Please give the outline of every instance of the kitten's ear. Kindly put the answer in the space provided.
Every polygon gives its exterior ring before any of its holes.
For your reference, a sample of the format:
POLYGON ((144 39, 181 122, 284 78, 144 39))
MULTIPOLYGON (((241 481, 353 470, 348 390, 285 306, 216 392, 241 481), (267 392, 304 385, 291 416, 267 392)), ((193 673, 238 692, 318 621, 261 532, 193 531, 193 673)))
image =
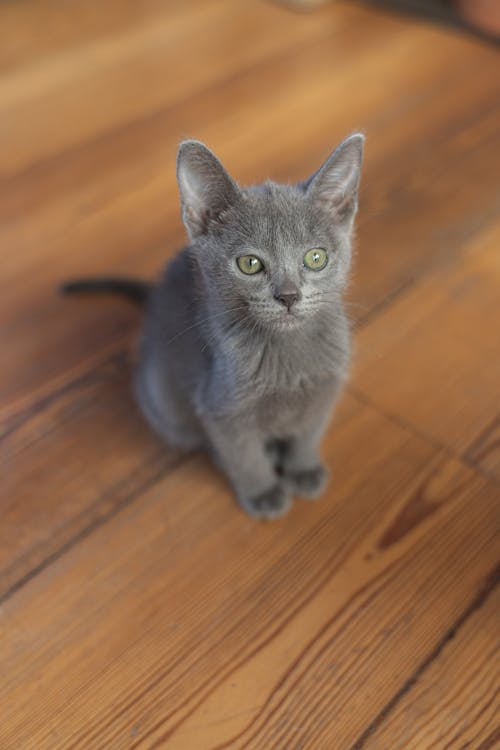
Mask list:
POLYGON ((355 133, 344 140, 310 179, 300 186, 310 195, 315 203, 322 208, 338 222, 348 222, 353 218, 357 208, 357 197, 363 154, 364 136, 360 133, 355 133))
POLYGON ((180 194, 182 217, 190 238, 193 239, 208 232, 211 222, 221 222, 225 211, 237 202, 240 196, 240 192, 238 187, 212 152, 203 143, 193 140, 181 142, 178 153, 177 162, 177 177, 180 194))

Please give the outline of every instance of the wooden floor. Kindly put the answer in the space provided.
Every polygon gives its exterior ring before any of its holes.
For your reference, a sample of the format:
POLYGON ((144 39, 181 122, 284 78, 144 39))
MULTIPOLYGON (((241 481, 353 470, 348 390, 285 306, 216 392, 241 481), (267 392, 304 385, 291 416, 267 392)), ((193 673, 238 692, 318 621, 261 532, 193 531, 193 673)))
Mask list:
POLYGON ((104 750, 161 748, 193 750, 490 750, 500 747, 500 421, 500 83, 499 51, 475 38, 346 2, 304 15, 258 0, 106 0, 28 0, 0 5, 0 201, 1 295, 0 750, 104 750), (143 423, 130 394, 130 379, 139 313, 118 299, 63 299, 55 291, 61 278, 106 271, 152 276, 183 242, 174 175, 175 146, 188 135, 208 142, 240 181, 304 178, 342 137, 357 127, 367 132, 367 147, 350 306, 356 329, 356 354, 352 378, 323 448, 334 479, 320 503, 298 503, 283 521, 260 525, 239 511, 224 480, 202 455, 185 458, 160 444, 143 423))

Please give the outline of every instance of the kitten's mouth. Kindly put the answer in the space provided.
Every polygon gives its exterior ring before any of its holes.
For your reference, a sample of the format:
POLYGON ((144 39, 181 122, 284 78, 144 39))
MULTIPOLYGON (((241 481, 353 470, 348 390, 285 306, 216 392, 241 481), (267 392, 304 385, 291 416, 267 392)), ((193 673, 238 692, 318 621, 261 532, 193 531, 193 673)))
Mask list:
POLYGON ((299 321, 299 316, 295 312, 287 310, 273 318, 274 324, 281 328, 287 329, 295 327, 299 321))
POLYGON ((266 310, 264 314, 261 313, 256 316, 260 321, 261 325, 265 326, 272 330, 281 331, 291 330, 299 326, 303 319, 303 315, 294 309, 290 310, 282 309, 283 310, 276 309, 272 310, 266 310))

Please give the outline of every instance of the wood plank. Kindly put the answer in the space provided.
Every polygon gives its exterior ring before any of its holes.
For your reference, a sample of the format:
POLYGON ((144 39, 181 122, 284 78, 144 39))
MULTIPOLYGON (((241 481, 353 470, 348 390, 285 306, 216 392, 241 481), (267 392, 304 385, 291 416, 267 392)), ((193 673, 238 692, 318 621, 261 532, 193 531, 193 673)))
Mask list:
POLYGON ((495 428, 500 400, 500 354, 498 324, 500 313, 500 265, 498 255, 500 224, 498 220, 469 244, 468 252, 453 265, 447 265, 424 280, 391 306, 361 332, 358 338, 356 372, 351 384, 384 410, 402 417, 434 440, 480 466, 485 471, 498 478, 500 474, 500 451, 495 428))
POLYGON ((8 177, 39 159, 47 158, 84 140, 97 137, 125 122, 153 113, 164 100, 167 87, 169 103, 179 102, 189 93, 193 93, 221 78, 228 72, 279 50, 280 45, 307 38, 308 33, 317 32, 322 22, 320 16, 310 15, 299 24, 293 16, 271 4, 262 4, 256 9, 243 0, 210 0, 189 5, 177 4, 177 13, 172 13, 172 4, 158 5, 155 15, 145 14, 142 22, 131 26, 118 35, 91 39, 87 45, 74 46, 42 61, 37 60, 30 66, 8 69, 0 82, 0 135, 5 149, 0 175, 8 177), (36 122, 38 139, 33 140, 33 122, 36 122), (242 38, 251 39, 251 44, 241 44, 242 38), (276 35, 278 23, 282 28, 282 34, 276 35))
POLYGON ((167 10, 173 22, 178 22, 181 17, 192 14, 204 0, 183 0, 182 4, 174 0, 141 0, 140 4, 118 0, 108 0, 104 5, 98 0, 87 0, 69 9, 65 0, 37 0, 37 2, 3 3, 0 7, 0 26, 11 33, 5 34, 0 52, 0 66, 2 70, 25 67, 70 49, 117 35, 123 35, 133 29, 150 21, 167 10))
POLYGON ((462 628, 444 647, 442 652, 396 706, 386 721, 359 747, 368 750, 418 750, 422 748, 446 748, 452 750, 469 747, 494 750, 500 740, 500 635, 500 591, 498 587, 478 610, 473 612, 462 628))
POLYGON ((154 437, 133 402, 130 379, 130 363, 124 355, 113 357, 17 416, 6 425, 0 456, 0 496, 2 500, 2 522, 0 526, 0 600, 73 542, 91 531, 95 524, 113 515, 119 507, 131 501, 139 491, 173 467, 182 457, 154 437))
POLYGON ((426 272, 456 259, 465 251, 473 238, 498 217, 500 198, 495 163, 490 157, 500 146, 498 131, 494 124, 500 114, 500 101, 493 90, 489 90, 488 99, 476 100, 477 112, 471 116, 455 107, 453 100, 458 94, 458 85, 450 100, 447 93, 437 91, 429 109, 432 114, 418 141, 407 143, 382 158, 367 176, 365 191, 373 191, 373 203, 361 207, 359 234, 359 254, 354 270, 354 299, 363 309, 358 312, 356 323, 364 323, 379 312, 381 308, 412 285, 426 272), (439 121, 446 110, 454 113, 446 123, 439 121), (380 177, 387 169, 390 175, 386 180, 380 177), (464 190, 457 190, 457 184, 464 185, 464 190))
POLYGON ((204 460, 193 458, 79 543, 5 602, 1 610, 0 668, 1 746, 41 750, 78 747, 177 748, 209 747, 302 748, 351 747, 369 723, 416 670, 481 589, 497 559, 499 525, 497 489, 463 465, 353 398, 347 397, 326 447, 329 464, 335 455, 335 480, 325 500, 317 503, 301 502, 281 524, 255 524, 236 508, 224 482, 204 460))

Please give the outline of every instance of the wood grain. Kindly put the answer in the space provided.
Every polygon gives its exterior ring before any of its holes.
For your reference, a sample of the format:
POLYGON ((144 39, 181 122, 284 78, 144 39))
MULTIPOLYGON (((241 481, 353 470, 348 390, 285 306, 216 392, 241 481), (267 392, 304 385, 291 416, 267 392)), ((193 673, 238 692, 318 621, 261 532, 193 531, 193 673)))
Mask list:
POLYGON ((167 449, 149 430, 137 410, 132 397, 130 375, 131 364, 126 356, 114 356, 106 362, 62 388, 50 397, 35 404, 10 422, 3 437, 0 469, 2 497, 2 523, 0 527, 0 600, 28 576, 99 522, 113 514, 117 509, 182 458, 172 449, 167 449), (95 433, 107 436, 104 445, 95 433))
POLYGON ((500 263, 498 253, 500 238, 500 223, 498 219, 490 225, 484 226, 480 235, 469 243, 463 257, 433 273, 392 305, 363 330, 358 339, 358 374, 353 381, 380 407, 409 421, 425 434, 482 467, 486 471, 500 479, 500 447, 495 430, 498 425, 500 397, 500 346, 498 322, 500 315, 500 263))
POLYGON ((499 653, 498 635, 500 624, 500 593, 497 589, 470 617, 458 634, 447 642, 439 659, 434 662, 409 694, 404 697, 387 722, 377 731, 367 738, 364 747, 368 750, 384 750, 389 747, 393 750, 417 750, 422 747, 433 748, 445 747, 449 748, 474 747, 483 750, 495 748, 500 740, 500 727, 497 719, 500 714, 499 653))
POLYGON ((499 523, 497 492, 486 480, 363 404, 347 397, 327 445, 327 460, 334 458, 336 480, 323 503, 299 503, 283 523, 257 526, 237 510, 224 482, 204 460, 193 458, 68 552, 4 603, 0 660, 9 679, 0 687, 3 710, 0 743, 9 748, 17 740, 22 747, 160 747, 168 740, 168 747, 351 747, 364 728, 427 656, 480 588, 497 560, 499 523), (366 457, 365 471, 359 472, 353 445, 366 457))
POLYGON ((277 4, 239 0, 147 0, 143 2, 29 0, 1 4, 0 95, 0 349, 0 667, 0 749, 133 748, 296 750, 407 750, 488 750, 498 741, 496 690, 500 683, 498 571, 500 540, 498 401, 500 394, 499 305, 499 57, 496 48, 459 34, 350 3, 335 3, 308 15, 291 13, 277 4), (134 406, 130 385, 140 312, 118 300, 65 300, 55 292, 60 281, 71 275, 119 271, 151 278, 183 242, 173 166, 178 140, 192 135, 207 141, 241 182, 301 179, 314 170, 339 139, 356 127, 367 131, 367 150, 350 305, 357 341, 353 377, 324 447, 333 482, 320 503, 296 503, 290 516, 277 524, 257 524, 240 513, 224 481, 202 456, 180 456, 152 436, 134 406))

